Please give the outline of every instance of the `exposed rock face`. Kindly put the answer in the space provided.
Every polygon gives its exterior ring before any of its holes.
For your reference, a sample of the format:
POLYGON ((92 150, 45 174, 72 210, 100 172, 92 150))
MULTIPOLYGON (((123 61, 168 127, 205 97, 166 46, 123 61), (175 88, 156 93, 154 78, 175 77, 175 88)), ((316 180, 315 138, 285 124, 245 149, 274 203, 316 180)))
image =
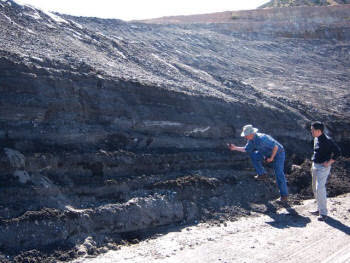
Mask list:
POLYGON ((0 233, 1 249, 9 254, 35 248, 44 248, 63 243, 73 244, 86 242, 88 236, 105 236, 146 229, 168 224, 193 220, 224 208, 228 211, 234 207, 249 209, 249 202, 276 197, 277 192, 266 187, 258 195, 254 189, 258 184, 247 179, 249 164, 246 156, 228 152, 226 142, 244 143, 239 135, 242 126, 251 122, 263 132, 271 134, 285 145, 288 155, 288 168, 293 161, 300 162, 310 154, 310 149, 304 144, 311 139, 307 124, 316 119, 326 121, 332 134, 345 145, 349 145, 350 111, 349 97, 350 69, 349 20, 342 19, 350 14, 350 6, 313 9, 312 22, 302 20, 306 13, 299 9, 283 10, 283 16, 293 15, 282 24, 278 14, 264 10, 238 13, 250 19, 232 19, 224 23, 161 25, 67 16, 48 13, 10 1, 0 1, 0 147, 5 150, 0 155, 0 177, 3 188, 0 192, 0 233))

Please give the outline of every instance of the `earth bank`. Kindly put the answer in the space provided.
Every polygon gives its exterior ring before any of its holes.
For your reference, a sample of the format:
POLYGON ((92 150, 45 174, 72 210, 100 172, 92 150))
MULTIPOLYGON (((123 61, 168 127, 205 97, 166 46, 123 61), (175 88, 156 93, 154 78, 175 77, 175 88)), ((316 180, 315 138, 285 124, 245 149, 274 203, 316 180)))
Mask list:
POLYGON ((266 183, 253 181, 254 172, 246 155, 227 151, 227 142, 243 144, 240 132, 242 126, 250 123, 279 140, 286 147, 287 157, 286 169, 293 204, 311 196, 308 158, 311 152, 309 124, 316 119, 326 122, 328 131, 342 147, 344 156, 334 168, 328 189, 331 196, 347 192, 349 188, 349 147, 350 143, 349 94, 349 5, 308 9, 313 15, 306 18, 302 8, 241 12, 239 18, 223 22, 215 15, 205 17, 216 20, 209 23, 151 24, 138 22, 128 23, 118 20, 77 17, 49 13, 8 0, 2 0, 0 4, 0 157, 0 249, 2 262, 49 262, 64 261, 85 255, 96 255, 124 244, 136 243, 171 227, 182 227, 206 221, 219 223, 250 215, 258 210, 263 213, 276 210, 268 204, 279 197, 273 178, 266 183), (252 14, 256 12, 258 21, 252 21, 252 14))

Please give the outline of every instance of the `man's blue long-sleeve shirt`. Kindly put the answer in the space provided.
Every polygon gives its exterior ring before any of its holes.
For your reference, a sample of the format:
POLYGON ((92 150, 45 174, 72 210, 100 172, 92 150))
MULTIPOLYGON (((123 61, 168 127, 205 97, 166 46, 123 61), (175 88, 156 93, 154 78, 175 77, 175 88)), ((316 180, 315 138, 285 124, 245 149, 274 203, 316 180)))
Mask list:
POLYGON ((269 158, 271 156, 273 148, 274 148, 277 144, 278 148, 277 154, 283 151, 284 151, 284 149, 282 145, 277 141, 269 135, 261 133, 256 133, 253 139, 252 140, 248 140, 247 144, 245 146, 245 150, 247 153, 251 153, 256 150, 262 154, 265 158, 269 158))

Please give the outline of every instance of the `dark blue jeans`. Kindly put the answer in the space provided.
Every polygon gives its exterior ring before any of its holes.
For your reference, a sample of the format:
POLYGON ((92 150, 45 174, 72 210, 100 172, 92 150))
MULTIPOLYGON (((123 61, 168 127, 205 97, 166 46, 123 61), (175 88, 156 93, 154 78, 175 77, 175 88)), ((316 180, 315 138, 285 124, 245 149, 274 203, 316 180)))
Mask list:
MULTIPOLYGON (((281 197, 282 196, 287 196, 288 194, 287 184, 284 172, 285 153, 286 152, 282 151, 277 153, 274 159, 273 164, 276 180, 277 185, 279 189, 281 197)), ((264 157, 257 151, 253 151, 250 155, 253 165, 256 171, 259 176, 266 173, 264 168, 262 164, 264 160, 264 157)))

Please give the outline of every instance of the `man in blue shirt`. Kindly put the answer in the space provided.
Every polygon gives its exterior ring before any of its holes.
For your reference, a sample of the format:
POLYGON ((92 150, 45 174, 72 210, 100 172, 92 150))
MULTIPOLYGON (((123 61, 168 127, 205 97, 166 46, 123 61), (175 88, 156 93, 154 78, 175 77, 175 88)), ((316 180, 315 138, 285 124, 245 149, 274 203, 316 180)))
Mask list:
POLYGON ((256 180, 263 180, 268 178, 268 177, 262 164, 263 161, 273 164, 277 185, 279 189, 281 197, 281 201, 287 201, 288 192, 286 180, 284 172, 285 152, 283 146, 273 138, 266 134, 261 133, 257 133, 258 129, 253 127, 252 125, 245 125, 242 131, 241 136, 247 138, 247 144, 243 147, 239 147, 233 144, 228 144, 229 150, 234 151, 247 152, 250 156, 254 167, 257 173, 256 180))

